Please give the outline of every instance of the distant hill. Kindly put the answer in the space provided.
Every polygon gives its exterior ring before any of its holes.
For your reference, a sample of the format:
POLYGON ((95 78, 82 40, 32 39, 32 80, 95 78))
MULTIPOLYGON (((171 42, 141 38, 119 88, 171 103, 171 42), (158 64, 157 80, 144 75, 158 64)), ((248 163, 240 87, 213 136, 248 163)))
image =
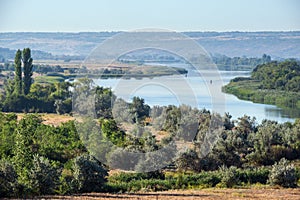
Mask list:
MULTIPOLYGON (((50 53, 39 50, 32 50, 32 57, 36 60, 63 60, 67 61, 74 60, 81 60, 85 58, 83 56, 79 56, 63 55, 65 54, 59 55, 54 55, 50 53)), ((0 47, 0 62, 5 62, 8 60, 13 60, 15 56, 16 52, 16 50, 13 50, 8 48, 4 48, 0 47)))
MULTIPOLYGON (((294 32, 184 32, 184 34, 194 39, 209 52, 212 54, 217 54, 226 55, 232 57, 260 57, 264 54, 270 55, 273 59, 284 58, 300 58, 300 31, 294 32)), ((91 32, 69 33, 54 33, 40 32, 36 33, 32 32, 19 33, 0 33, 0 47, 7 48, 14 50, 21 48, 28 47, 32 49, 50 53, 54 56, 61 55, 65 55, 85 57, 98 45, 106 39, 109 38, 118 33, 119 32, 91 32)))
POLYGON ((242 56, 251 57, 259 57, 264 54, 270 55, 273 59, 288 58, 300 58, 300 30, 295 32, 224 32, 220 33, 216 32, 190 32, 184 33, 199 42, 207 51, 213 54, 221 54, 226 55, 232 57, 244 57, 242 56))

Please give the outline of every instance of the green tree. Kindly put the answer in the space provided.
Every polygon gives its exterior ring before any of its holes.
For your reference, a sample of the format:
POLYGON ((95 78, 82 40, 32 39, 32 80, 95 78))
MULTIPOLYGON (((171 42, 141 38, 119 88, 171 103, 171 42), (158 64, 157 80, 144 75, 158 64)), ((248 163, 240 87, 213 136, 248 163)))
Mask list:
POLYGON ((101 189, 106 179, 105 177, 108 175, 107 170, 103 167, 101 163, 94 158, 93 156, 87 155, 84 155, 77 157, 74 159, 73 168, 73 176, 78 188, 78 191, 83 192, 94 192, 101 191, 101 189))
POLYGON ((13 196, 17 194, 18 187, 17 176, 12 164, 5 160, 0 160, 0 197, 9 196, 13 196))
POLYGON ((35 115, 27 115, 22 119, 20 120, 18 126, 16 130, 15 144, 13 150, 14 155, 13 159, 13 163, 17 172, 19 180, 20 183, 26 185, 24 186, 28 186, 29 182, 29 172, 32 167, 33 154, 38 152, 38 145, 35 143, 34 138, 34 132, 35 134, 37 128, 41 123, 42 119, 39 116, 35 115))
POLYGON ((14 87, 14 91, 16 95, 18 95, 22 94, 22 73, 21 64, 22 54, 20 50, 18 49, 15 56, 15 70, 14 87))
POLYGON ((110 119, 108 120, 103 120, 102 124, 101 125, 101 129, 103 136, 107 138, 114 144, 118 146, 122 146, 124 139, 125 133, 119 129, 115 121, 116 120, 110 119))
POLYGON ((150 106, 146 104, 145 103, 143 98, 135 97, 134 96, 132 102, 130 106, 132 111, 132 114, 135 116, 134 121, 135 122, 139 123, 140 122, 147 117, 149 117, 150 111, 150 106))
POLYGON ((0 113, 0 159, 12 157, 12 151, 15 141, 15 135, 14 133, 17 126, 17 115, 15 114, 10 113, 8 114, 0 113))
POLYGON ((47 158, 42 157, 38 155, 34 155, 33 160, 33 166, 29 172, 30 186, 34 193, 39 195, 44 194, 53 194, 55 189, 56 188, 58 183, 59 175, 58 171, 52 166, 47 158))
POLYGON ((270 173, 269 178, 269 182, 273 185, 279 185, 285 187, 296 187, 297 185, 297 180, 296 173, 294 165, 291 164, 284 158, 279 161, 279 162, 274 164, 270 173))
POLYGON ((191 149, 188 149, 187 151, 180 154, 178 158, 175 162, 178 169, 181 170, 185 171, 188 170, 198 171, 199 169, 199 158, 197 152, 191 149))
POLYGON ((24 94, 27 95, 29 93, 31 85, 33 81, 32 79, 33 71, 33 64, 32 66, 33 59, 31 57, 31 52, 30 48, 25 48, 24 50, 23 48, 22 57, 23 64, 24 70, 23 68, 24 78, 23 77, 24 85, 24 94))

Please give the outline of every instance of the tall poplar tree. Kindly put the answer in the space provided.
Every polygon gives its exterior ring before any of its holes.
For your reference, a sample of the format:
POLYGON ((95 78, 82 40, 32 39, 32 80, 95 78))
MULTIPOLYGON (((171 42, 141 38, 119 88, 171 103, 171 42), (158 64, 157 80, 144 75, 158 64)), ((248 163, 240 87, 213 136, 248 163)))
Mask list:
POLYGON ((22 71, 21 66, 22 52, 18 49, 15 56, 15 61, 14 61, 15 66, 15 70, 14 87, 14 93, 17 94, 17 95, 22 93, 23 92, 22 89, 22 71))
POLYGON ((31 52, 30 48, 24 48, 22 54, 23 68, 24 66, 23 71, 24 75, 23 80, 24 85, 23 86, 24 94, 27 95, 29 93, 31 85, 33 80, 32 79, 33 71, 32 73, 33 65, 32 66, 33 59, 31 57, 31 52))

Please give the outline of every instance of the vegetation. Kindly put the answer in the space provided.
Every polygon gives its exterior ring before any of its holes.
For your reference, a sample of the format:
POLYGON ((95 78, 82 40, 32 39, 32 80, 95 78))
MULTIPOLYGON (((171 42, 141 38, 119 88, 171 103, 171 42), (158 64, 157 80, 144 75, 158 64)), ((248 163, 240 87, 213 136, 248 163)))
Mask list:
MULTIPOLYGON (((78 125, 86 135, 80 134, 73 121, 69 121, 58 126, 45 125, 39 115, 27 114, 18 122, 15 114, 1 114, 0 135, 1 142, 0 149, 1 170, 0 175, 0 190, 4 196, 52 194, 57 193, 64 194, 78 192, 105 191, 112 192, 130 192, 142 190, 153 191, 176 189, 218 187, 233 187, 259 183, 264 184, 268 183, 281 185, 285 187, 295 187, 299 176, 299 169, 289 165, 282 158, 293 160, 299 159, 300 153, 300 121, 298 120, 293 124, 288 123, 280 124, 269 120, 257 125, 254 120, 246 116, 240 118, 237 124, 230 120, 228 114, 221 119, 223 124, 233 124, 233 129, 226 129, 224 125, 219 138, 211 152, 202 157, 200 150, 202 130, 207 126, 200 122, 198 132, 189 151, 171 155, 176 161, 175 169, 179 172, 171 172, 167 170, 144 173, 122 173, 118 175, 111 175, 107 177, 108 168, 102 165, 97 159, 101 159, 99 155, 107 158, 111 168, 118 168, 132 170, 138 170, 142 162, 152 166, 151 158, 138 157, 129 159, 120 152, 113 149, 102 148, 106 143, 100 143, 106 140, 95 140, 95 136, 99 133, 99 138, 107 138, 118 146, 130 151, 147 152, 155 151, 162 147, 166 140, 157 141, 154 136, 144 130, 150 125, 143 126, 143 121, 137 122, 142 129, 137 132, 122 132, 113 120, 99 120, 100 130, 91 131, 86 122, 78 125), (129 165, 124 163, 138 158, 137 161, 129 165), (90 142, 83 145, 87 140, 82 137, 87 137, 90 142), (87 150, 94 156, 87 155, 87 150), (146 159, 150 159, 149 164, 146 159)), ((200 111, 198 119, 209 120, 213 116, 207 111, 200 111)), ((169 138, 174 136, 174 130, 167 126, 162 126, 170 133, 169 138)), ((168 110, 168 106, 161 110, 168 110)), ((181 140, 188 140, 183 136, 181 140)), ((188 109, 182 106, 181 110, 188 109)))
POLYGON ((231 58, 224 55, 214 55, 213 58, 214 63, 217 65, 220 70, 252 70, 258 65, 265 64, 271 62, 271 57, 268 55, 264 54, 261 58, 255 58, 239 57, 235 57, 231 58))
POLYGON ((274 164, 269 177, 269 181, 271 184, 275 184, 280 185, 284 187, 296 187, 297 185, 297 180, 295 168, 294 166, 288 163, 288 161, 284 158, 279 161, 279 162, 274 164))
POLYGON ((252 74, 252 78, 255 80, 261 81, 262 82, 260 90, 261 89, 270 89, 283 90, 295 92, 300 92, 300 65, 298 62, 291 60, 292 61, 288 60, 284 62, 272 62, 265 65, 259 65, 253 70, 252 74))
MULTIPOLYGON (((120 192, 157 191, 173 189, 189 189, 213 187, 225 187, 248 186, 252 184, 268 184, 286 187, 296 187, 300 176, 299 166, 290 164, 288 162, 299 163, 300 151, 300 120, 298 119, 293 123, 286 123, 280 124, 274 121, 265 120, 258 125, 255 119, 245 115, 234 121, 228 112, 223 116, 204 109, 200 110, 186 105, 177 106, 156 106, 151 108, 142 98, 134 97, 130 103, 117 98, 110 89, 97 86, 90 79, 82 78, 72 84, 66 82, 42 85, 34 83, 29 85, 29 93, 25 95, 25 88, 24 77, 20 76, 20 53, 17 53, 15 68, 16 77, 7 85, 3 109, 20 110, 34 108, 43 109, 47 102, 53 103, 56 107, 49 107, 59 113, 70 113, 67 106, 72 104, 70 92, 83 101, 74 103, 74 114, 84 114, 79 120, 65 122, 55 126, 45 124, 40 114, 24 114, 21 119, 14 113, 0 113, 0 195, 4 197, 13 197, 28 198, 36 195, 53 194, 68 194, 90 192, 120 192), (88 110, 91 100, 85 95, 91 91, 93 95, 95 113, 88 110), (110 170, 115 169, 124 170, 133 172, 121 172, 108 175, 110 170), (15 93, 21 88, 21 94, 15 93)), ((30 67, 30 56, 26 55, 27 64, 30 67)), ((30 72, 26 75, 31 78, 30 72)))
POLYGON ((292 116, 299 117, 300 101, 300 66, 298 62, 292 60, 288 60, 283 62, 272 62, 267 64, 259 65, 254 69, 252 73, 251 78, 235 78, 227 85, 223 89, 225 92, 233 94, 242 99, 249 100, 256 102, 268 104, 273 104, 283 108, 287 108, 287 112, 288 110, 292 116))

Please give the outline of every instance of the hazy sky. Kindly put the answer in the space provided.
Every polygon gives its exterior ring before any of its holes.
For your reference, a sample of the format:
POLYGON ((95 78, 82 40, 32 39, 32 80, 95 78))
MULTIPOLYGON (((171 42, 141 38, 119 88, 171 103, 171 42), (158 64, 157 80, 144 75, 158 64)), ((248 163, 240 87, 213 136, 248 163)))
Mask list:
POLYGON ((84 0, 80 1, 72 0, 0 0, 0 32, 33 31, 49 31, 56 32, 65 31, 69 32, 90 31, 101 31, 130 30, 148 28, 158 28, 179 31, 189 31, 193 30, 202 31, 249 31, 272 30, 276 31, 280 30, 291 31, 300 30, 300 0, 84 0))

